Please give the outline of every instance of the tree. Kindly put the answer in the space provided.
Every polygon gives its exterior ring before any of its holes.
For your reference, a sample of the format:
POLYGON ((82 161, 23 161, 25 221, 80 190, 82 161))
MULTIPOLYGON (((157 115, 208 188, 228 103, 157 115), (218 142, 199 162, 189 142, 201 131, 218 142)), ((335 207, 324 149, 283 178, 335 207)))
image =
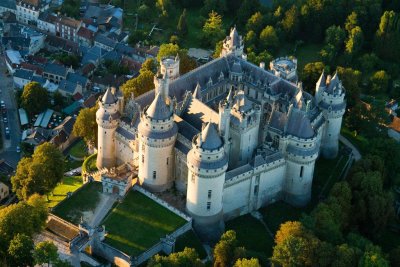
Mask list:
POLYGON ((39 83, 35 82, 30 82, 24 86, 23 92, 21 98, 21 106, 26 110, 29 115, 32 115, 40 113, 47 109, 49 106, 49 96, 47 90, 42 87, 39 83))
POLYGON ((260 36, 260 45, 264 48, 269 49, 273 49, 277 47, 279 43, 279 40, 276 32, 273 26, 268 25, 261 31, 260 36))
POLYGON ((58 259, 57 247, 55 246, 53 242, 45 241, 44 241, 37 244, 34 250, 34 255, 35 263, 40 265, 46 263, 50 266, 50 263, 55 263, 58 259))
POLYGON ((376 71, 370 78, 371 85, 371 92, 376 93, 385 93, 387 92, 389 83, 390 77, 384 70, 378 70, 380 71, 376 71))
POLYGON ((385 257, 382 253, 379 247, 373 246, 372 246, 367 250, 365 251, 361 258, 359 262, 359 266, 368 267, 389 267, 389 263, 385 257))
POLYGON ((164 266, 175 267, 173 266, 180 267, 201 267, 205 266, 201 261, 197 253, 193 248, 188 248, 186 246, 184 250, 180 252, 172 253, 170 255, 166 256, 155 255, 149 262, 147 266, 149 267, 164 266))
POLYGON ((293 5, 290 9, 285 12, 284 17, 280 23, 281 26, 283 30, 286 33, 286 37, 290 40, 294 40, 297 36, 298 31, 300 22, 299 19, 299 15, 300 15, 296 6, 297 5, 293 5))
MULTIPOLYGON (((237 20, 238 25, 245 25, 250 16, 260 10, 260 2, 257 0, 242 0, 241 3, 240 8, 237 10, 240 10, 240 12, 237 12, 237 16, 238 22, 237 20)), ((234 0, 231 2, 235 2, 234 0)), ((227 1, 230 2, 232 1, 227 1)))
POLYGON ((8 249, 8 253, 14 266, 31 266, 33 262, 32 252, 34 247, 34 244, 32 238, 24 234, 17 234, 11 241, 8 249))
POLYGON ((53 96, 54 106, 59 108, 61 110, 62 108, 65 104, 65 99, 64 97, 60 92, 56 91, 55 93, 54 91, 52 98, 53 96))
POLYGON ((60 151, 51 143, 45 142, 37 147, 31 158, 23 158, 18 164, 15 175, 11 179, 13 189, 16 193, 19 199, 23 199, 27 200, 32 194, 38 193, 42 195, 50 193, 61 179, 62 179, 64 170, 64 157, 60 151))
POLYGON ((222 16, 217 13, 218 12, 212 11, 211 11, 208 18, 205 23, 202 30, 203 34, 203 40, 206 46, 212 46, 219 41, 223 39, 225 35, 224 31, 222 27, 222 16))
POLYGON ((138 15, 140 19, 145 21, 149 21, 149 20, 152 16, 152 10, 145 4, 141 4, 143 5, 140 5, 137 11, 138 15))
POLYGON ((277 245, 282 243, 288 238, 291 236, 304 236, 306 232, 306 230, 300 221, 288 221, 286 222, 281 224, 279 229, 276 233, 275 238, 275 242, 277 245))
POLYGON ((351 68, 349 68, 339 67, 341 66, 337 67, 337 72, 343 85, 346 90, 346 94, 347 102, 348 106, 351 107, 355 105, 355 104, 359 99, 361 90, 360 87, 362 73, 358 70, 355 70, 351 68))
POLYGON ((264 19, 263 15, 259 11, 255 13, 248 19, 246 26, 246 28, 248 32, 252 31, 255 33, 259 33, 263 27, 264 19))
POLYGON ((399 62, 400 60, 400 53, 398 48, 400 43, 400 25, 399 21, 400 15, 393 11, 385 11, 380 20, 379 27, 376 33, 375 40, 375 46, 376 50, 382 58, 399 62))
POLYGON ((341 245, 336 247, 336 250, 334 259, 332 263, 332 267, 348 267, 357 266, 358 260, 360 257, 361 252, 359 249, 352 247, 345 243, 341 245))
POLYGON ((137 31, 131 31, 131 33, 128 38, 128 42, 130 46, 135 47, 138 42, 143 40, 146 39, 147 35, 144 31, 140 30, 135 30, 137 31))
POLYGON ((217 42, 215 46, 214 55, 213 53, 213 58, 217 58, 220 57, 221 51, 222 53, 223 44, 223 40, 222 40, 218 42, 217 42))
POLYGON ((219 242, 215 245, 213 253, 214 257, 214 266, 219 266, 223 267, 226 266, 230 266, 239 258, 244 257, 244 248, 238 246, 238 242, 236 238, 236 232, 232 230, 229 230, 222 235, 219 242))
POLYGON ((93 146, 97 145, 97 133, 98 129, 96 121, 96 113, 98 109, 97 105, 93 106, 95 107, 81 109, 76 119, 76 121, 73 127, 73 134, 76 136, 83 138, 86 143, 91 146, 93 146))
POLYGON ((250 258, 252 259, 239 259, 235 262, 234 267, 261 267, 260 263, 259 263, 258 259, 254 258, 250 258))
POLYGON ((185 36, 187 34, 188 30, 186 14, 186 8, 185 8, 182 13, 180 17, 178 22, 177 29, 180 35, 181 36, 185 36))
POLYGON ((140 71, 141 73, 145 71, 150 71, 155 74, 156 74, 157 70, 157 63, 155 59, 153 58, 148 58, 142 63, 140 71))
POLYGON ((143 70, 145 71, 141 71, 140 75, 137 77, 129 80, 123 84, 121 88, 125 98, 129 98, 133 92, 134 96, 138 96, 153 89, 154 89, 154 73, 148 70, 143 70))
POLYGON ((314 93, 314 90, 316 83, 321 75, 325 67, 325 65, 321 62, 312 62, 314 63, 309 63, 305 65, 303 71, 301 75, 301 79, 303 82, 303 87, 307 92, 314 93))
POLYGON ((358 25, 358 16, 356 12, 354 10, 347 18, 345 23, 345 27, 346 31, 350 34, 350 32, 358 25))
POLYGON ((349 36, 346 42, 346 53, 351 57, 357 54, 361 51, 363 44, 363 40, 364 38, 362 30, 359 26, 355 26, 349 33, 349 36))
POLYGON ((203 8, 202 9, 202 13, 205 15, 212 11, 215 11, 221 14, 223 14, 227 11, 227 7, 226 0, 204 0, 203 8))
POLYGON ((19 234, 24 235, 30 237, 35 233, 40 232, 43 228, 45 224, 47 217, 47 207, 44 203, 43 199, 39 201, 39 196, 31 196, 32 200, 24 201, 20 201, 19 203, 10 205, 1 209, 0 210, 0 254, 6 255, 8 249, 13 238, 19 234))

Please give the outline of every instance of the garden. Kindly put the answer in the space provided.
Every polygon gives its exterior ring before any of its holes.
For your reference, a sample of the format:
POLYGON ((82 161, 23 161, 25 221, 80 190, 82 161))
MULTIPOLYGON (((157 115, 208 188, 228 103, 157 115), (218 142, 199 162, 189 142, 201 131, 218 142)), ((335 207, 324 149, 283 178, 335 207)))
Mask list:
POLYGON ((116 206, 108 216, 103 220, 107 234, 105 241, 108 244, 131 256, 137 256, 160 241, 161 238, 166 236, 185 224, 185 220, 138 191, 131 190, 126 196, 122 203, 116 206))

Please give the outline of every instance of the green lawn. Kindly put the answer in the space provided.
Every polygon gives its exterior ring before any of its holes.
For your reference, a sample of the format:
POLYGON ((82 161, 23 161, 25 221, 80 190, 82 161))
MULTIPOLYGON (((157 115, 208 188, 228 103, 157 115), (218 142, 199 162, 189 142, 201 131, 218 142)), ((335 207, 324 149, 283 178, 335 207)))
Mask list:
POLYGON ((79 158, 83 158, 88 155, 87 148, 85 142, 82 140, 80 140, 71 147, 68 153, 74 157, 79 158))
POLYGON ((300 75, 305 65, 311 62, 314 62, 321 61, 321 57, 319 53, 323 46, 323 44, 302 44, 297 46, 293 43, 286 43, 288 44, 283 44, 276 56, 276 57, 283 56, 295 56, 298 60, 298 71, 300 75))
POLYGON ((97 154, 93 154, 86 158, 82 165, 82 172, 92 172, 97 170, 96 162, 97 160, 97 154))
POLYGON ((192 229, 184 234, 177 238, 175 245, 175 252, 179 252, 184 250, 185 247, 192 248, 194 248, 199 255, 200 258, 203 259, 207 257, 207 254, 203 247, 201 242, 198 237, 194 232, 192 229))
POLYGON ((81 190, 55 207, 52 213, 62 218, 75 224, 79 223, 82 216, 83 212, 88 211, 93 211, 96 207, 100 199, 100 193, 102 189, 101 183, 97 182, 92 182, 83 186, 81 190))
POLYGON ((368 140, 363 136, 359 134, 358 135, 356 131, 351 131, 346 127, 343 126, 341 129, 341 134, 345 137, 359 150, 361 154, 365 154, 368 150, 368 140))
POLYGON ((108 233, 106 237, 105 242, 129 255, 136 256, 157 243, 161 237, 165 237, 166 234, 171 233, 178 228, 186 223, 186 221, 141 193, 136 191, 130 191, 127 195, 122 203, 117 206, 105 220, 103 223, 108 233))
POLYGON ((64 170, 65 172, 69 171, 73 169, 75 169, 82 166, 82 162, 78 161, 76 161, 68 157, 66 157, 64 161, 64 170))
POLYGON ((53 194, 48 197, 49 200, 48 205, 51 208, 58 204, 61 201, 66 198, 68 192, 73 192, 82 186, 82 180, 81 176, 72 176, 68 177, 64 177, 61 183, 57 185, 53 191, 53 194))
POLYGON ((256 219, 249 214, 247 215, 241 216, 230 221, 226 222, 226 230, 233 230, 236 232, 239 245, 245 247, 249 254, 253 257, 259 258, 260 262, 263 263, 262 266, 265 266, 268 257, 272 255, 272 248, 274 244, 274 241, 269 234, 261 222, 256 219))

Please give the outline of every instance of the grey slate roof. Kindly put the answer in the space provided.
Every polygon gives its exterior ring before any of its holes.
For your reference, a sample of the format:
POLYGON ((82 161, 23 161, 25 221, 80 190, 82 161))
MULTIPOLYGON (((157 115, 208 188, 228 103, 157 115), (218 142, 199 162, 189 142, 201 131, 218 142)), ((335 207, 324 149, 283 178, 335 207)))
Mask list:
POLYGON ((128 131, 125 129, 121 127, 118 127, 116 131, 118 132, 116 133, 118 133, 125 138, 129 140, 133 140, 135 139, 135 135, 130 131, 128 131))
POLYGON ((112 93, 110 88, 108 88, 102 98, 102 103, 105 104, 112 104, 116 103, 117 100, 112 93))
POLYGON ((199 130, 199 132, 202 128, 203 123, 212 122, 216 124, 218 124, 219 120, 218 114, 212 109, 204 103, 197 99, 193 97, 191 97, 191 98, 187 104, 186 109, 181 115, 182 118, 192 126, 199 130))
POLYGON ((243 90, 239 91, 235 97, 234 103, 235 101, 234 108, 237 110, 241 112, 246 112, 252 108, 252 102, 249 100, 247 98, 243 90))
POLYGON ((242 70, 241 65, 239 61, 236 61, 232 66, 231 71, 235 73, 241 74, 242 72, 242 70))
POLYGON ((95 42, 97 42, 106 46, 111 47, 109 48, 114 48, 117 42, 112 39, 111 39, 106 36, 102 34, 97 34, 95 38, 95 42))
POLYGON ((1 0, 0 2, 0 6, 3 7, 10 9, 12 9, 16 10, 16 0, 1 0))
POLYGON ((59 90, 66 92, 71 95, 74 94, 75 90, 76 90, 77 84, 66 80, 62 80, 59 84, 58 89, 59 90))
POLYGON ((44 72, 56 75, 65 77, 67 73, 67 69, 64 66, 52 63, 47 63, 44 68, 44 72))
POLYGON ((66 79, 70 82, 75 83, 75 84, 78 83, 84 87, 87 84, 88 80, 87 78, 83 76, 76 73, 70 73, 72 72, 68 73, 68 74, 66 79))
POLYGON ((17 69, 13 75, 15 77, 28 80, 32 80, 33 76, 33 71, 21 69, 17 69))
POLYGON ((199 133, 199 130, 198 130, 180 117, 176 115, 174 116, 174 120, 178 127, 178 132, 188 140, 191 141, 195 135, 199 133))
POLYGON ((198 141, 197 141, 201 148, 208 150, 214 150, 220 148, 223 144, 223 143, 219 134, 217 131, 215 124, 210 122, 206 126, 203 130, 201 134, 198 138, 201 138, 201 145, 198 139, 198 141))
POLYGON ((293 109, 289 116, 287 123, 287 133, 294 136, 307 139, 313 137, 315 133, 310 121, 308 117, 306 117, 304 113, 294 108, 293 109))
POLYGON ((168 119, 171 115, 171 111, 170 109, 165 102, 164 98, 161 94, 157 94, 154 100, 151 105, 147 108, 146 113, 149 117, 155 120, 164 120, 168 119))

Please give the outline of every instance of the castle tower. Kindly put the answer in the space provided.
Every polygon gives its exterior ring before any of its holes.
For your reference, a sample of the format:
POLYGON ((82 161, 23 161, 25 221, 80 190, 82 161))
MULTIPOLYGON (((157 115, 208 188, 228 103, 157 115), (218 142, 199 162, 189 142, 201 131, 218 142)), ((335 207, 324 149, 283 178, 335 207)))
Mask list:
POLYGON ((164 99, 167 103, 169 100, 169 86, 170 78, 168 72, 163 73, 165 74, 159 73, 154 76, 155 94, 160 94, 164 99))
POLYGON ((252 157, 254 151, 258 145, 258 138, 261 114, 261 109, 259 105, 254 104, 248 100, 243 90, 239 90, 235 96, 233 101, 234 103, 231 112, 232 116, 229 133, 232 140, 229 155, 229 166, 232 168, 240 166, 248 162, 252 157))
POLYGON ((178 129, 174 119, 173 109, 172 104, 168 104, 159 92, 152 103, 141 115, 140 122, 138 126, 139 150, 139 183, 153 192, 161 192, 171 187, 173 183, 173 174, 174 158, 173 153, 178 129))
POLYGON ((96 163, 98 169, 115 167, 116 160, 115 141, 115 133, 119 123, 120 116, 118 99, 113 94, 109 87, 99 103, 99 108, 96 114, 96 121, 98 125, 98 140, 97 165, 96 163))
POLYGON ((321 153, 324 158, 334 158, 337 156, 339 147, 339 139, 342 120, 346 108, 345 95, 345 90, 336 72, 333 77, 328 76, 324 82, 325 77, 323 73, 317 84, 316 100, 318 105, 322 110, 325 121, 324 128, 321 139, 321 153))
POLYGON ((189 152, 187 157, 188 175, 188 183, 186 207, 188 212, 194 219, 194 226, 204 239, 218 239, 223 230, 223 205, 222 198, 225 179, 225 175, 228 165, 228 161, 224 149, 224 142, 219 135, 215 125, 209 122, 199 134, 193 138, 192 144, 192 148, 189 152))
POLYGON ((285 195, 284 196, 285 200, 292 205, 297 206, 304 206, 310 201, 315 162, 318 156, 319 150, 317 135, 314 130, 309 119, 304 112, 290 105, 284 130, 283 144, 279 146, 284 147, 284 152, 286 160, 286 176, 284 188, 285 195))
POLYGON ((227 98, 219 103, 219 119, 218 130, 221 137, 223 138, 225 146, 225 151, 229 151, 229 145, 230 143, 229 138, 230 120, 232 103, 233 93, 232 89, 230 89, 227 98))
POLYGON ((220 55, 221 57, 225 56, 229 54, 233 54, 238 57, 243 57, 244 55, 243 51, 244 49, 244 44, 242 36, 239 35, 236 29, 236 27, 235 27, 231 29, 230 35, 225 38, 223 42, 223 45, 222 50, 220 55))
POLYGON ((179 69, 180 59, 178 54, 177 53, 176 57, 164 57, 162 60, 161 58, 160 67, 161 74, 165 77, 166 73, 167 74, 171 81, 177 79, 180 75, 179 69))

